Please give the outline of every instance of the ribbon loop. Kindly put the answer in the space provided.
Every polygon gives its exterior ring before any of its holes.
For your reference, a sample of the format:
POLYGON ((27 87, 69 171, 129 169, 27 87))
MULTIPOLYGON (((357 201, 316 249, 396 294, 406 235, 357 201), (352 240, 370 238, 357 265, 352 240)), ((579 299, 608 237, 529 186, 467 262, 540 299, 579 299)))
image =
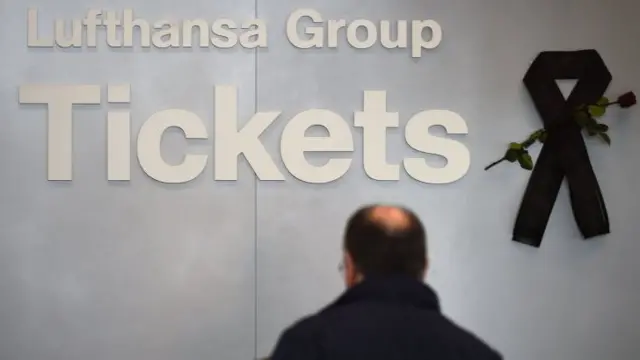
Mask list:
POLYGON ((571 205, 577 225, 585 239, 605 234, 610 232, 608 217, 602 194, 590 161, 580 127, 573 119, 573 114, 580 105, 595 104, 604 94, 612 78, 601 57, 595 50, 581 50, 577 51, 550 51, 540 53, 532 63, 523 80, 548 134, 530 178, 518 212, 513 233, 513 240, 539 248, 563 179, 566 177, 569 187, 571 205), (566 100, 556 82, 562 79, 576 79, 577 83, 566 100))

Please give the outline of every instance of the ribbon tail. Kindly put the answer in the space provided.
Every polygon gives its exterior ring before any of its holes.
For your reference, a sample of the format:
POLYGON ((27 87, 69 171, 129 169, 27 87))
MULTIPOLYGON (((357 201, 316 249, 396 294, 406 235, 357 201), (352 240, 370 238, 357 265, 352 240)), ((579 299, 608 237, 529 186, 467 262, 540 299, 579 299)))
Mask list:
POLYGON ((594 171, 589 159, 588 153, 583 139, 581 134, 575 133, 566 135, 574 139, 566 143, 577 143, 579 141, 581 146, 566 147, 563 153, 564 166, 568 183, 573 214, 583 238, 588 239, 603 235, 610 233, 610 226, 605 202, 594 171))
POLYGON ((514 227, 512 240, 518 242, 535 247, 540 247, 546 227, 559 192, 564 176, 564 172, 555 155, 558 150, 558 145, 561 139, 556 136, 550 135, 540 153, 538 159, 530 177, 525 193, 522 199, 514 227))

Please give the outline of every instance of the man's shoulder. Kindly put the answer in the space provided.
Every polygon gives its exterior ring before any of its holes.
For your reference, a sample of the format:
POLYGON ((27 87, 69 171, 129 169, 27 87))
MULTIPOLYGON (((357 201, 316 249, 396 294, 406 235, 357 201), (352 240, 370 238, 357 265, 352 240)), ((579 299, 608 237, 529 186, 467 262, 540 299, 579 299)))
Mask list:
POLYGON ((311 360, 318 359, 320 355, 317 331, 321 329, 318 324, 316 315, 311 315, 297 321, 283 331, 270 358, 274 360, 287 359, 300 359, 311 360))
POLYGON ((308 315, 298 320, 291 325, 283 331, 283 336, 289 339, 294 338, 299 340, 302 339, 312 339, 322 328, 320 324, 321 323, 320 314, 311 314, 313 315, 308 315))
MULTIPOLYGON (((502 360, 503 358, 499 353, 472 332, 465 329, 440 313, 428 312, 428 316, 424 316, 424 312, 416 310, 416 314, 408 322, 405 316, 404 323, 407 331, 411 331, 420 338, 420 333, 424 333, 426 343, 431 343, 443 348, 449 348, 451 352, 458 354, 460 358, 486 360, 502 360)), ((362 316, 352 317, 352 313, 371 310, 360 306, 345 306, 338 308, 328 308, 314 314, 301 318, 283 331, 279 343, 282 348, 291 351, 295 349, 297 353, 308 353, 315 352, 323 344, 323 339, 328 341, 327 346, 331 347, 333 336, 326 336, 329 329, 329 334, 343 326, 345 322, 360 321, 364 320, 362 316)), ((376 319, 375 313, 371 313, 365 321, 370 322, 375 322, 374 326, 363 328, 368 331, 374 330, 378 333, 385 333, 380 329, 387 326, 397 332, 397 325, 386 323, 385 319, 376 319)), ((352 334, 356 337, 364 334, 352 334)))
POLYGON ((388 307, 383 305, 359 304, 360 305, 345 306, 326 309, 315 315, 310 316, 297 323, 295 329, 299 336, 311 336, 318 333, 320 329, 339 327, 346 322, 363 322, 371 326, 360 327, 365 334, 373 330, 378 334, 385 334, 391 336, 408 336, 412 338, 424 340, 423 344, 434 344, 428 346, 448 348, 465 359, 492 360, 503 360, 502 355, 490 345, 474 333, 460 325, 439 311, 427 310, 408 307, 388 307))
POLYGON ((503 358, 501 354, 474 333, 462 327, 442 314, 440 317, 442 321, 440 326, 440 328, 448 339, 454 343, 458 349, 464 349, 465 352, 475 355, 477 359, 498 360, 502 360, 503 358))

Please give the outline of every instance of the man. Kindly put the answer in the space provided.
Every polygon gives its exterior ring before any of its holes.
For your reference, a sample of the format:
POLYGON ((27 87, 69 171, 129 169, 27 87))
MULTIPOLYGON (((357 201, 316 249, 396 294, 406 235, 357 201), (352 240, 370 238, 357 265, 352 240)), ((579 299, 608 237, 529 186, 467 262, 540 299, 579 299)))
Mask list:
POLYGON ((406 208, 378 205, 364 207, 355 212, 347 223, 344 238, 344 280, 348 289, 334 303, 315 315, 305 318, 286 330, 281 336, 270 359, 275 360, 501 360, 502 356, 472 334, 460 328, 441 314, 437 295, 423 280, 427 269, 426 238, 423 226, 415 214, 406 208))

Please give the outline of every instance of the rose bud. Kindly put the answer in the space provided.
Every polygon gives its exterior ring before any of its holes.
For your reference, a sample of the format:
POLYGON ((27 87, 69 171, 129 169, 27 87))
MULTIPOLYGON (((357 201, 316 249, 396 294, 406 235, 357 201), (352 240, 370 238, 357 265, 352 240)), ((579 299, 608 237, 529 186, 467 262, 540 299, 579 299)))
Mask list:
POLYGON ((628 108, 636 104, 636 97, 634 93, 632 92, 627 92, 619 97, 617 100, 618 105, 622 108, 628 108))

